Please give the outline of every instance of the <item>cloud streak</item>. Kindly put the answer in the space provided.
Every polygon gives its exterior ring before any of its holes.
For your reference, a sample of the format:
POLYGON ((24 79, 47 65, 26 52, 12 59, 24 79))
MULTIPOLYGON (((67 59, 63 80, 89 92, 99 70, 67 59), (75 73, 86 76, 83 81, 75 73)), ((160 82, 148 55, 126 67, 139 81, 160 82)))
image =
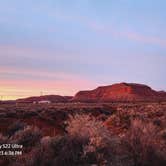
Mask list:
POLYGON ((76 22, 83 25, 87 27, 95 32, 100 33, 102 33, 106 35, 110 35, 115 37, 118 38, 125 38, 132 41, 137 41, 143 43, 149 44, 153 44, 158 45, 164 47, 166 46, 166 39, 163 38, 163 39, 156 36, 152 36, 144 35, 140 33, 138 33, 134 31, 117 31, 117 27, 116 29, 113 25, 111 26, 108 24, 103 23, 95 21, 95 20, 88 18, 84 16, 76 16, 66 15, 59 12, 52 14, 49 15, 56 18, 57 19, 69 22, 71 22, 71 21, 76 23, 76 22))

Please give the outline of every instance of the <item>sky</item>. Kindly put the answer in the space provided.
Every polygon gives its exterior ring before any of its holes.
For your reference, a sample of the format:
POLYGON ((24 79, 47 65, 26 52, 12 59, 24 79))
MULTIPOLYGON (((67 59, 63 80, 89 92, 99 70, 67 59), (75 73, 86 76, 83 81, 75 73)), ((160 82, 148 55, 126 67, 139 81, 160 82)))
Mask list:
POLYGON ((157 90, 166 90, 166 0, 138 0, 69 0, 5 0, 0 0, 0 99, 4 100, 20 98, 28 96, 53 94, 64 95, 74 95, 77 91, 96 88, 97 86, 108 85, 119 82, 139 83, 146 84, 157 90))

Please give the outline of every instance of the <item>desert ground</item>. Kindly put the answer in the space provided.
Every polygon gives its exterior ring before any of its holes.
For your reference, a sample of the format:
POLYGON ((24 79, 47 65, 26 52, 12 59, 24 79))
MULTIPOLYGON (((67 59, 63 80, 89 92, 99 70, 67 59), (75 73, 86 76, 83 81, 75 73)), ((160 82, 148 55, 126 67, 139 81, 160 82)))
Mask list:
MULTIPOLYGON (((7 166, 27 165, 36 166, 40 165, 57 166, 96 165, 145 166, 154 166, 166 166, 166 102, 155 102, 105 103, 84 103, 74 102, 72 103, 28 104, 17 103, 19 104, 0 104, 0 144, 15 144, 22 145, 22 155, 6 155, 0 156, 0 164, 7 166)), ((11 150, 10 147, 7 151, 11 150)))

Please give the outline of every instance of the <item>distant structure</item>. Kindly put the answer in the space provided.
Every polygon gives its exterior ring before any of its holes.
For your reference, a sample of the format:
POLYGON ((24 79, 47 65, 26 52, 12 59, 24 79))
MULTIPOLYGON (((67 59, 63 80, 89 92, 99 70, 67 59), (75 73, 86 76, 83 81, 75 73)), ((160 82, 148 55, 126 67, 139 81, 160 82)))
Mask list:
POLYGON ((37 103, 42 104, 50 104, 52 102, 48 100, 40 100, 42 101, 38 101, 37 103))
POLYGON ((40 96, 43 96, 43 91, 41 91, 40 94, 40 96))

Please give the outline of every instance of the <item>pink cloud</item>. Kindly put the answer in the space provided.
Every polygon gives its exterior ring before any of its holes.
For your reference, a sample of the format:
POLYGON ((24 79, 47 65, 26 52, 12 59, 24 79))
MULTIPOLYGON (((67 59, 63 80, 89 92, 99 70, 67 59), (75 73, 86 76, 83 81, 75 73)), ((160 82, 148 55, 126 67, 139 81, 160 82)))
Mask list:
MULTIPOLYGON (((132 31, 119 31, 115 30, 115 28, 108 26, 106 27, 102 26, 102 28, 96 28, 95 26, 94 30, 96 31, 97 30, 103 33, 112 35, 113 36, 116 38, 126 38, 133 41, 138 41, 144 43, 150 44, 154 44, 162 46, 164 46, 165 48, 166 44, 166 39, 164 39, 154 36, 148 36, 132 31)), ((100 27, 99 25, 98 27, 100 27)))
POLYGON ((146 36, 135 32, 131 32, 132 31, 128 32, 125 32, 121 33, 121 35, 128 38, 129 39, 142 42, 144 43, 155 44, 162 46, 166 46, 166 39, 162 39, 157 37, 151 36, 146 36))

